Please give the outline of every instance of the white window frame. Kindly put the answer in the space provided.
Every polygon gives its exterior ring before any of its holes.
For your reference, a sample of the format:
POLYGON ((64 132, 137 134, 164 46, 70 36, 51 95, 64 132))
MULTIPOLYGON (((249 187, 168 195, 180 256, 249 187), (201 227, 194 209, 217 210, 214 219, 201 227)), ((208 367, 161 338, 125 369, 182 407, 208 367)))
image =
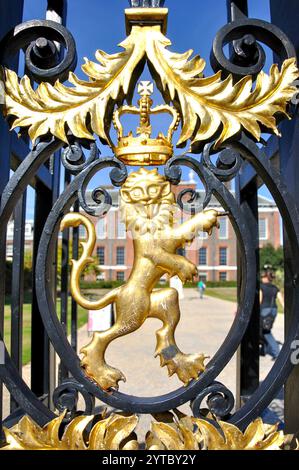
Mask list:
POLYGON ((96 229, 97 239, 101 240, 106 239, 107 235, 107 226, 106 219, 102 218, 103 219, 99 219, 98 223, 97 221, 96 229), (103 224, 103 235, 99 233, 99 226, 102 222, 103 224))
POLYGON ((219 228, 218 233, 218 238, 221 240, 227 240, 228 238, 228 219, 226 218, 221 218, 219 222, 220 222, 220 224, 226 223, 225 224, 225 235, 223 236, 221 236, 221 228, 219 228))
POLYGON ((259 240, 268 240, 268 219, 266 217, 263 217, 259 218, 259 240), (264 221, 265 223, 265 235, 263 238, 260 234, 260 231, 261 221, 264 221))
POLYGON ((198 236, 200 240, 204 240, 208 238, 208 233, 206 232, 199 232, 199 235, 198 236))
POLYGON ((120 239, 125 239, 126 237, 126 227, 124 222, 123 222, 119 219, 118 218, 117 229, 117 238, 120 239), (121 232, 120 227, 121 226, 123 226, 123 232, 121 232), (123 233, 123 236, 120 236, 120 233, 123 233))

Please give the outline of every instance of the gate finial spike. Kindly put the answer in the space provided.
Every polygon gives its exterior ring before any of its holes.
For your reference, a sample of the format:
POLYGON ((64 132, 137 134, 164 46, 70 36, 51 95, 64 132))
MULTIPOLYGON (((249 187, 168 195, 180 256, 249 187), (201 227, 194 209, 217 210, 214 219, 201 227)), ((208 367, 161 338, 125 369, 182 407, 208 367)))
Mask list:
POLYGON ((130 6, 136 8, 140 7, 149 8, 149 7, 154 8, 159 8, 164 6, 165 0, 129 0, 130 6))

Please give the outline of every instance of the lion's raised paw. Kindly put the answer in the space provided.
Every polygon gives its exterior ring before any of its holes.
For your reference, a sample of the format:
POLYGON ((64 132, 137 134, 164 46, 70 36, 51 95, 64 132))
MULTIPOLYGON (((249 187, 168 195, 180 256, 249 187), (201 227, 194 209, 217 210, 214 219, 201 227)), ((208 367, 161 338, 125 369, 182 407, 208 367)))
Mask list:
POLYGON ((186 385, 193 379, 198 379, 199 375, 205 370, 204 362, 207 357, 202 354, 184 354, 179 352, 175 357, 165 362, 168 369, 169 377, 176 373, 179 379, 186 385))

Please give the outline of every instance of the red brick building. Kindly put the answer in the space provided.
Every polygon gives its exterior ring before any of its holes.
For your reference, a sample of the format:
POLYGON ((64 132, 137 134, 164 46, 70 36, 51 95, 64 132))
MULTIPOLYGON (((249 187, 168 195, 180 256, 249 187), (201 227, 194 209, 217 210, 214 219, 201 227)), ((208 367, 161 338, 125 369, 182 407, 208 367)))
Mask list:
MULTIPOLYGON (((97 241, 94 255, 101 271, 99 277, 104 280, 126 280, 130 273, 133 262, 133 244, 130 233, 126 233, 124 225, 121 220, 119 210, 119 190, 112 186, 105 186, 112 197, 113 205, 105 218, 100 219, 94 218, 97 236, 97 241)), ((236 280, 237 265, 236 260, 236 238, 232 227, 227 217, 219 218, 220 224, 220 230, 213 230, 213 234, 209 236, 205 233, 200 233, 191 246, 186 245, 185 254, 198 268, 199 275, 203 280, 214 281, 236 280)), ((281 245, 280 226, 280 218, 278 210, 274 202, 269 199, 259 196, 260 246, 271 244, 276 248, 281 245)), ((33 222, 27 220, 25 234, 25 249, 31 250, 33 241, 33 222)), ((8 224, 7 239, 7 258, 12 258, 13 240, 13 220, 8 224)), ((184 189, 195 189, 196 185, 191 178, 189 182, 183 182, 178 186, 173 186, 173 191, 177 194, 184 189)), ((218 210, 223 210, 217 200, 213 198, 209 206, 218 210)), ((204 191, 198 190, 199 198, 203 201, 204 191)), ((85 231, 81 226, 81 236, 84 237, 85 231)), ((88 194, 89 204, 92 197, 88 194)))
MULTIPOLYGON (((119 191, 112 186, 105 186, 112 196, 113 206, 104 219, 94 219, 97 233, 97 242, 94 254, 98 261, 101 271, 100 278, 104 280, 126 280, 132 268, 133 260, 133 242, 130 233, 126 233, 124 225, 121 220, 119 210, 119 191)), ((236 258, 236 238, 232 227, 227 217, 219 218, 220 224, 220 230, 214 229, 211 236, 201 232, 191 245, 185 247, 185 254, 198 268, 200 278, 210 281, 226 281, 236 280, 237 265, 236 258)), ((278 210, 274 202, 269 199, 259 196, 259 219, 260 247, 271 243, 276 249, 281 245, 280 226, 280 218, 278 210)), ((191 180, 172 188, 176 194, 187 188, 196 189, 196 184, 191 180)), ((209 208, 223 210, 216 199, 212 198, 209 208)), ((199 199, 204 200, 204 191, 198 190, 199 199)), ((85 235, 82 229, 81 236, 85 235)))

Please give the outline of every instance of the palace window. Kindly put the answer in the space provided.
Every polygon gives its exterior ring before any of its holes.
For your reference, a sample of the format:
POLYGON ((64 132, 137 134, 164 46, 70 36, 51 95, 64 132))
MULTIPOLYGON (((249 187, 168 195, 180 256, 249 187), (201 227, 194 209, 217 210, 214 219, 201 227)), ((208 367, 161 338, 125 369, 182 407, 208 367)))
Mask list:
POLYGON ((125 248, 123 247, 117 247, 116 258, 116 264, 119 265, 124 265, 125 263, 125 248))
POLYGON ((106 222, 104 218, 103 218, 99 220, 97 224, 97 237, 98 239, 102 239, 106 238, 106 222))
POLYGON ((118 220, 117 235, 118 239, 125 239, 126 237, 126 229, 125 225, 122 221, 118 220))
POLYGON ((105 263, 105 248, 103 247, 97 247, 97 256, 99 264, 100 265, 104 265, 105 263))
POLYGON ((259 219, 259 239, 262 240, 266 240, 268 238, 267 233, 268 233, 267 226, 267 219, 263 218, 261 219, 259 219))
POLYGON ((118 281, 124 281, 125 279, 125 273, 123 271, 119 271, 116 273, 116 277, 118 281))
POLYGON ((208 238, 208 233, 206 232, 199 232, 199 235, 198 236, 200 240, 203 240, 208 238))
POLYGON ((207 265, 207 248, 205 247, 201 247, 199 250, 199 265, 207 265))
POLYGON ((222 266, 226 266, 227 264, 227 248, 225 247, 220 247, 219 252, 219 264, 222 266))
POLYGON ((221 217, 223 218, 219 218, 219 223, 220 225, 218 233, 218 238, 221 239, 227 239, 228 237, 228 220, 229 219, 221 217))
POLYGON ((220 272, 219 275, 219 281, 227 281, 227 272, 220 272))

